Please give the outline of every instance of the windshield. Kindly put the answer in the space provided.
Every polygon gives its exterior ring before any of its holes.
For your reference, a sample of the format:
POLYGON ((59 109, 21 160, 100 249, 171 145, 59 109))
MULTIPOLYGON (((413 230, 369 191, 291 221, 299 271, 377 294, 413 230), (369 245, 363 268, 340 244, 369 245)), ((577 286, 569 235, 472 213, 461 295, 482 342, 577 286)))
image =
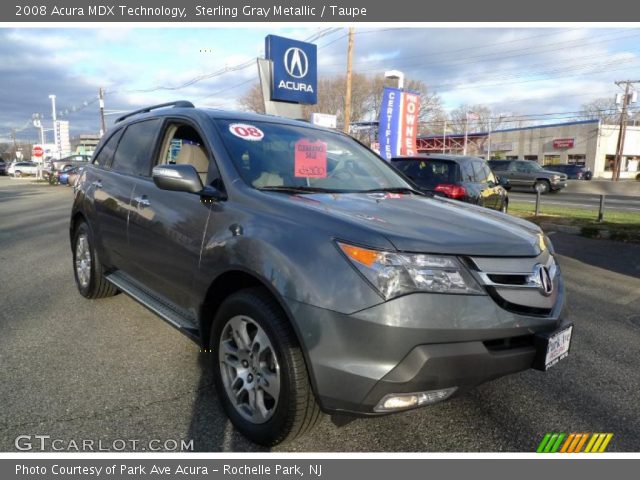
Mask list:
POLYGON ((355 192, 392 189, 411 189, 410 185, 387 164, 373 153, 349 137, 331 131, 265 122, 243 122, 228 120, 216 120, 226 148, 244 181, 256 189, 298 189, 302 191, 355 192))

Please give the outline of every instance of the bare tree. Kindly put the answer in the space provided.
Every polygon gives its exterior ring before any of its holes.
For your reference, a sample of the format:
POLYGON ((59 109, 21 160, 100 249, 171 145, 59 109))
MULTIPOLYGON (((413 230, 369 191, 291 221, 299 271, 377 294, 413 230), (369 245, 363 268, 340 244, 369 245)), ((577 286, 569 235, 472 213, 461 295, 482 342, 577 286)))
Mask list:
MULTIPOLYGON (((351 122, 368 121, 377 121, 379 117, 383 90, 385 79, 382 75, 373 76, 356 73, 352 74, 352 87, 351 122)), ((329 113, 337 116, 338 124, 344 124, 345 96, 346 79, 345 75, 330 76, 318 79, 318 101, 316 105, 305 106, 303 110, 305 118, 309 118, 312 112, 329 113)), ((428 92, 426 84, 419 80, 409 80, 405 86, 405 90, 420 93, 421 101, 419 120, 420 124, 420 134, 425 134, 442 127, 433 128, 435 122, 442 121, 444 116, 440 98, 437 94, 428 92)), ((256 83, 238 100, 243 109, 263 113, 264 108, 260 84, 256 83)))
POLYGON ((490 129, 495 130, 500 128, 505 123, 506 117, 494 112, 486 105, 479 104, 473 105, 463 104, 449 113, 449 121, 454 132, 461 133, 465 131, 465 125, 468 117, 468 130, 471 132, 485 132, 490 129))
POLYGON ((617 124, 620 117, 620 113, 616 104, 613 98, 606 97, 602 98, 599 98, 587 103, 583 104, 581 108, 580 117, 585 120, 592 119, 601 120, 602 123, 607 124, 617 124))
POLYGON ((265 113, 263 97, 262 92, 261 85, 258 81, 258 83, 253 84, 247 92, 239 98, 238 102, 243 109, 249 111, 260 113, 265 113))

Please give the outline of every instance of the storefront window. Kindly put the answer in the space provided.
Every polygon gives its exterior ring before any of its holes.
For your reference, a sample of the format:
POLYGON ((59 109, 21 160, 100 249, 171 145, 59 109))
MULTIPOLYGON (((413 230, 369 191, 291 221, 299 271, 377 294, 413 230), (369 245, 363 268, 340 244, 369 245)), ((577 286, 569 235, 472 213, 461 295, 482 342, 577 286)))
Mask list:
POLYGON ((545 155, 544 158, 544 165, 558 164, 562 163, 559 155, 545 155))
POLYGON ((586 162, 586 155, 568 155, 568 164, 584 165, 586 162))

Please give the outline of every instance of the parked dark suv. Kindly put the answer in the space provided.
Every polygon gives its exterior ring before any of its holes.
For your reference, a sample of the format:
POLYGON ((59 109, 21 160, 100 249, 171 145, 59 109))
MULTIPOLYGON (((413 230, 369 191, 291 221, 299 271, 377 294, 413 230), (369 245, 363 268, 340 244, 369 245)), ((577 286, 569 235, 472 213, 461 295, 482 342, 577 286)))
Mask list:
POLYGON ((557 192, 567 186, 567 174, 546 170, 535 161, 525 160, 489 160, 489 165, 494 172, 501 177, 507 178, 513 187, 524 187, 538 191, 542 194, 549 192, 557 192))
POLYGON ((484 381, 531 368, 544 370, 567 356, 572 327, 563 316, 564 286, 550 241, 534 224, 487 209, 418 192, 389 164, 345 134, 273 116, 200 109, 185 101, 143 109, 121 118, 103 138, 94 157, 78 179, 71 215, 70 232, 75 280, 82 295, 93 300, 123 291, 205 348, 221 404, 235 426, 251 440, 268 446, 297 437, 312 428, 323 411, 368 415, 389 413, 437 402, 462 393, 484 381))
POLYGON ((570 164, 554 164, 552 165, 545 165, 544 168, 551 171, 558 172, 566 174, 568 179, 585 180, 591 180, 593 176, 592 171, 584 165, 570 164))
POLYGON ((508 208, 508 194, 506 189, 502 186, 485 161, 476 157, 453 155, 420 155, 422 156, 392 158, 391 163, 418 186, 423 191, 501 211, 506 213, 508 208))

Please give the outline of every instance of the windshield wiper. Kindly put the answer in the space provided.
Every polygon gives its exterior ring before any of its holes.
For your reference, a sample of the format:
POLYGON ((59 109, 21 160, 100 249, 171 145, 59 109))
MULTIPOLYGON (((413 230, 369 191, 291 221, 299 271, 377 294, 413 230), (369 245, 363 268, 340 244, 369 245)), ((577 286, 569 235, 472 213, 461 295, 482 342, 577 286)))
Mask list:
POLYGON ((414 189, 407 187, 389 187, 387 188, 379 188, 367 190, 360 191, 357 193, 396 193, 400 194, 405 193, 410 193, 421 196, 428 196, 432 198, 433 194, 414 189))
POLYGON ((342 191, 338 190, 307 186, 267 186, 263 187, 258 187, 257 190, 264 191, 271 191, 293 193, 342 193, 342 191))

